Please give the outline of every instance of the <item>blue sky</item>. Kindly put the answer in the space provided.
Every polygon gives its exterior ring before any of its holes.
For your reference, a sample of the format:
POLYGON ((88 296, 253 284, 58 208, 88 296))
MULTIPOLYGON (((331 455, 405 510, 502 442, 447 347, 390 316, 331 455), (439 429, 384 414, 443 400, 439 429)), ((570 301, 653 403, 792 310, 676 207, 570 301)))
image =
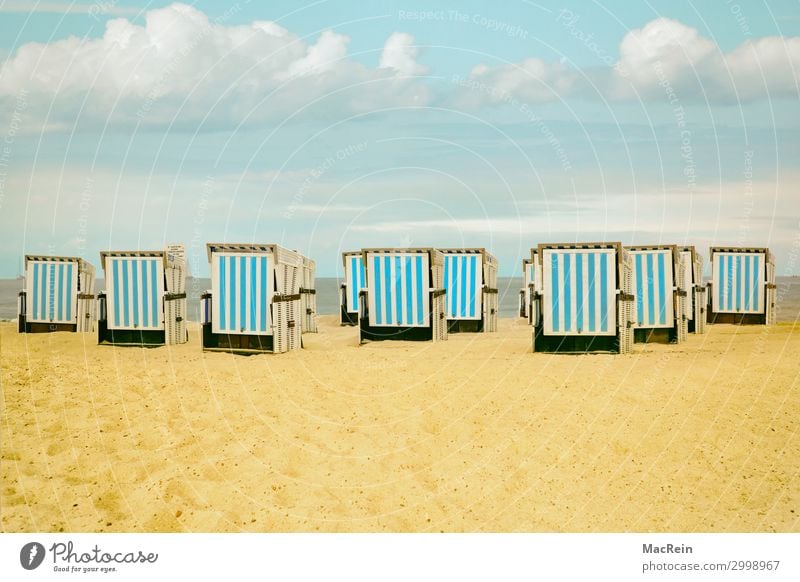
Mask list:
POLYGON ((320 275, 337 275, 339 251, 368 246, 485 246, 500 258, 502 275, 517 275, 521 259, 539 242, 619 240, 626 244, 667 243, 696 244, 704 255, 710 245, 770 246, 778 257, 778 275, 800 272, 800 9, 796 1, 766 2, 390 2, 162 2, 5 2, 0 5, 0 225, 0 276, 16 276, 24 252, 82 255, 97 265, 100 249, 159 248, 170 242, 186 243, 195 274, 207 273, 203 243, 214 241, 277 242, 315 257, 320 275))

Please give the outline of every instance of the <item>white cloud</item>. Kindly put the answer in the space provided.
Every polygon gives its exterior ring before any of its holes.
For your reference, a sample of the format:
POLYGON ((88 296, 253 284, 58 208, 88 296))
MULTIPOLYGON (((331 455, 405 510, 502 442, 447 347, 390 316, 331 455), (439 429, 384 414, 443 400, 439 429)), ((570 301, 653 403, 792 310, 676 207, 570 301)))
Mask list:
POLYGON ((797 96, 800 73, 800 38, 768 37, 746 42, 726 54, 711 40, 701 36, 698 31, 675 20, 661 18, 648 23, 645 27, 629 32, 620 44, 620 57, 617 67, 616 79, 623 96, 632 96, 626 89, 634 89, 646 95, 665 95, 671 87, 677 99, 706 98, 710 100, 745 101, 766 97, 797 96), (621 73, 628 74, 628 80, 623 79, 621 73))
POLYGON ((334 69, 338 62, 343 60, 347 53, 347 45, 350 39, 346 36, 329 31, 324 31, 315 45, 309 46, 305 56, 292 63, 288 68, 287 76, 291 77, 309 74, 317 74, 334 69))
POLYGON ((386 41, 380 60, 379 67, 392 69, 403 75, 422 75, 428 73, 428 68, 416 62, 419 50, 414 44, 415 40, 413 36, 407 33, 395 32, 386 41))
POLYGON ((618 60, 613 67, 585 69, 581 71, 562 62, 550 63, 532 57, 517 64, 492 66, 478 65, 461 84, 467 89, 460 94, 460 102, 474 104, 506 102, 513 98, 527 102, 540 102, 575 96, 597 98, 598 94, 605 98, 621 100, 645 98, 677 102, 705 99, 724 102, 747 101, 763 98, 799 97, 800 93, 800 37, 768 37, 746 42, 725 54, 714 41, 701 35, 697 30, 670 18, 659 18, 627 33, 620 43, 618 60))
MULTIPOLYGON (((317 113, 328 116, 332 111, 341 116, 386 106, 425 103, 429 97, 426 88, 412 80, 401 78, 384 68, 369 68, 347 57, 348 37, 328 30, 309 42, 273 22, 256 21, 245 25, 226 25, 233 12, 213 21, 192 6, 178 3, 145 12, 143 27, 123 18, 108 20, 103 37, 90 39, 72 37, 47 44, 29 43, 20 47, 0 68, 0 100, 12 101, 22 89, 27 97, 29 122, 38 128, 59 123, 72 124, 76 119, 157 125, 205 120, 211 126, 236 124, 244 120, 257 121, 282 119, 319 98, 317 113)), ((384 52, 403 52, 392 35, 384 52)), ((407 50, 403 67, 414 70, 413 50, 407 50)), ((405 34, 406 43, 413 43, 413 38, 405 34)))
POLYGON ((25 14, 36 13, 67 14, 87 14, 93 17, 97 17, 109 15, 136 15, 141 12, 138 8, 116 5, 116 3, 109 0, 92 3, 66 2, 57 2, 37 1, 39 2, 7 0, 0 5, 0 13, 21 13, 25 14))

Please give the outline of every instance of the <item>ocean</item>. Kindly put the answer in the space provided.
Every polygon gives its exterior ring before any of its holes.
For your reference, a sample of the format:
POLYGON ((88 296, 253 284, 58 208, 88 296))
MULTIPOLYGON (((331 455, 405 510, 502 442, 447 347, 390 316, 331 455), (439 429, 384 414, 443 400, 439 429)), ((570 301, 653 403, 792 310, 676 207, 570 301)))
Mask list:
MULTIPOLYGON (((777 320, 784 322, 800 321, 800 277, 777 277, 777 320)), ((522 277, 499 277, 498 282, 500 317, 516 317, 518 313, 518 294, 523 285, 522 277)), ((340 278, 317 278, 317 310, 320 315, 338 315, 340 278)), ((0 279, 0 320, 17 319, 17 297, 23 283, 21 279, 0 279)), ((199 322, 200 294, 210 288, 210 279, 198 278, 191 278, 187 281, 188 315, 190 320, 199 322)), ((102 290, 105 286, 100 278, 96 283, 96 289, 102 290)))

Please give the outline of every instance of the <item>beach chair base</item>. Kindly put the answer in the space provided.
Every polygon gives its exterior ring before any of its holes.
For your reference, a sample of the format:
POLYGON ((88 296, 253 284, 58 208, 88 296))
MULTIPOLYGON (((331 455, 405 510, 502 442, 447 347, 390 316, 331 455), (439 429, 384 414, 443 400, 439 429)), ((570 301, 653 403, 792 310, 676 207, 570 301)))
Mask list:
POLYGON ((430 327, 371 327, 368 322, 368 318, 362 318, 360 326, 360 343, 367 341, 400 340, 405 341, 431 341, 433 339, 433 329, 430 327))
POLYGON ((270 352, 274 352, 274 338, 270 335, 253 335, 223 334, 213 333, 211 323, 207 323, 202 326, 202 347, 204 351, 221 351, 233 353, 249 354, 270 352))
POLYGON ((707 322, 710 324, 723 324, 746 325, 767 325, 767 317, 764 313, 758 314, 746 314, 724 313, 716 313, 709 311, 707 322))
POLYGON ((154 347, 166 345, 166 339, 164 330, 108 330, 106 321, 98 321, 98 344, 103 345, 129 346, 148 347, 154 347))
POLYGON ((61 323, 57 324, 41 323, 28 323, 24 316, 20 316, 18 327, 19 333, 40 333, 63 332, 77 332, 77 324, 65 324, 61 323))
POLYGON ((348 312, 344 306, 340 306, 340 326, 358 326, 358 313, 352 313, 348 312))
POLYGON ((483 320, 447 320, 447 325, 448 333, 476 333, 483 332, 485 327, 483 320))
MULTIPOLYGON (((219 334, 213 332, 211 323, 202 324, 202 347, 203 351, 216 351, 248 355, 246 354, 276 353, 276 345, 274 336, 270 335, 251 335, 229 334, 219 334)), ((302 340, 300 339, 300 347, 302 347, 302 340)))
POLYGON ((535 330, 533 344, 533 351, 543 353, 583 354, 588 353, 620 353, 620 337, 616 336, 546 336, 543 332, 543 327, 539 326, 535 330))
POLYGON ((678 343, 678 332, 676 328, 647 328, 643 329, 634 329, 634 343, 656 343, 667 344, 678 343))

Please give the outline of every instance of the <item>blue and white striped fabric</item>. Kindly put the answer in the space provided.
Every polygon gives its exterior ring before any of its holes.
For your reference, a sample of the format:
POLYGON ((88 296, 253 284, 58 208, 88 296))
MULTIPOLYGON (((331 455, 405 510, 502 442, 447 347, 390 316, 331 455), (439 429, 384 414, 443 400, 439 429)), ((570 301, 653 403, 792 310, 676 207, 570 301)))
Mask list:
POLYGON ((667 249, 655 249, 651 250, 630 250, 634 263, 633 278, 636 300, 635 304, 636 308, 635 327, 640 328, 674 328, 673 283, 673 258, 672 251, 667 249))
POLYGON ((164 330, 163 316, 164 270, 162 257, 121 256, 105 256, 105 267, 108 328, 124 330, 164 330))
POLYGON ((367 253, 367 273, 369 312, 369 322, 371 326, 429 327, 429 257, 427 253, 367 253))
POLYGON ((65 323, 77 323, 77 317, 76 313, 78 266, 75 262, 29 260, 26 267, 27 307, 26 318, 28 322, 65 323))
POLYGON ((687 319, 692 320, 694 315, 694 294, 692 290, 695 284, 694 279, 694 265, 692 261, 692 255, 691 251, 680 251, 680 255, 683 262, 684 280, 685 291, 687 291, 685 299, 685 314, 687 319))
POLYGON ((473 253, 446 253, 444 257, 444 287, 447 291, 446 302, 446 319, 461 320, 480 320, 482 316, 482 287, 483 279, 482 272, 483 268, 481 255, 473 253))
POLYGON ((347 312, 352 313, 357 313, 359 308, 359 292, 365 288, 366 277, 362 257, 359 255, 345 255, 345 276, 347 312))
POLYGON ((712 271, 712 306, 714 312, 723 313, 765 313, 764 287, 766 262, 764 253, 731 252, 715 252, 713 256, 712 271))
POLYGON ((273 271, 273 255, 266 253, 232 253, 221 252, 212 254, 212 329, 213 333, 260 335, 272 335, 271 304, 274 292, 275 279, 273 271))
POLYGON ((616 292, 617 286, 616 263, 616 251, 612 249, 544 249, 541 257, 542 265, 543 322, 545 335, 616 335, 616 292))

